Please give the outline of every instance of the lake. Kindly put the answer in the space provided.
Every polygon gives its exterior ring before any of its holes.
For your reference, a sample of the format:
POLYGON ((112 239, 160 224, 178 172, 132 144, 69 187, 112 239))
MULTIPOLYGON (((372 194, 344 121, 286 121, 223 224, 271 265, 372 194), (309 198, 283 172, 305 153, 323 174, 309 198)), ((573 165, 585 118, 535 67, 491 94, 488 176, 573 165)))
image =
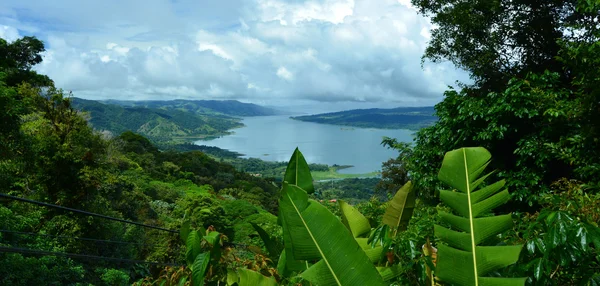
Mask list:
POLYGON ((380 170, 383 162, 398 155, 397 151, 387 149, 380 144, 384 136, 392 137, 404 142, 411 142, 415 131, 346 127, 293 120, 286 116, 262 116, 243 118, 244 127, 234 130, 233 134, 210 140, 200 140, 194 144, 212 146, 244 154, 246 158, 257 158, 267 161, 288 161, 295 148, 298 147, 305 157, 308 163, 351 165, 355 167, 340 170, 340 173, 355 174, 362 174, 380 170))

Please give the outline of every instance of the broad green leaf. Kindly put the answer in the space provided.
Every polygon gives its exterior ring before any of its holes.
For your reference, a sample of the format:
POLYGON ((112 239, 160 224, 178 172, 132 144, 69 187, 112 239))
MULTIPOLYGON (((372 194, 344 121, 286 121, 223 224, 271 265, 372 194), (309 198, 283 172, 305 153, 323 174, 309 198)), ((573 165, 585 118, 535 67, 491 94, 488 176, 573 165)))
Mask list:
POLYGON ((398 231, 405 231, 414 210, 416 197, 412 189, 412 184, 409 180, 404 186, 400 188, 390 202, 384 214, 382 222, 390 227, 394 231, 393 236, 395 237, 398 231))
POLYGON ((314 192, 313 180, 307 163, 304 157, 297 147, 290 159, 284 176, 284 180, 290 184, 299 186, 301 188, 306 192, 310 194, 314 192))
POLYGON ((283 277, 292 277, 294 273, 302 272, 308 268, 308 264, 306 261, 292 260, 288 260, 285 249, 281 253, 277 266, 277 270, 279 274, 283 277))
POLYGON ((321 260, 313 265, 305 271, 300 274, 299 276, 308 281, 320 286, 339 285, 335 278, 331 273, 324 260, 321 260))
POLYGON ((377 269, 384 281, 387 281, 399 276, 403 273, 402 268, 400 265, 396 264, 391 266, 385 267, 377 267, 377 269))
POLYGON ((208 234, 208 235, 204 236, 204 238, 211 246, 210 252, 210 256, 213 261, 219 261, 221 257, 221 246, 220 239, 221 235, 218 231, 213 231, 208 234))
POLYGON ((227 276, 226 281, 227 285, 233 285, 234 283, 238 283, 239 279, 238 274, 232 269, 227 269, 227 276))
MULTIPOLYGON (((292 239, 290 227, 289 228, 285 217, 282 213, 282 209, 280 207, 279 211, 279 216, 278 218, 283 228, 284 247, 285 257, 285 268, 287 273, 294 272, 304 271, 308 267, 305 267, 306 263, 300 259, 297 258, 292 250, 292 239)), ((307 201, 308 199, 307 194, 304 192, 298 193, 295 195, 302 196, 297 199, 307 201)), ((305 233, 304 229, 300 229, 299 232, 305 233)), ((281 207, 281 198, 280 200, 280 205, 281 207)))
POLYGON ((459 215, 456 215, 440 211, 439 214, 442 221, 453 227, 447 228, 436 224, 434 229, 435 235, 444 243, 438 244, 437 262, 435 274, 440 280, 457 285, 497 285, 501 286, 524 285, 526 278, 485 277, 486 274, 515 263, 518 258, 523 245, 509 246, 481 246, 489 239, 511 228, 513 224, 511 215, 488 216, 491 210, 507 202, 509 198, 508 190, 504 189, 505 182, 501 181, 479 188, 490 174, 482 175, 485 168, 490 162, 491 155, 485 148, 463 148, 446 153, 438 176, 440 180, 452 187, 457 191, 440 190, 440 199, 459 215))
POLYGON ((279 257, 280 256, 283 249, 283 245, 278 241, 277 241, 270 236, 265 230, 256 224, 252 222, 249 222, 252 226, 257 232, 261 238, 267 250, 272 261, 276 261, 279 257))
POLYGON ((373 263, 379 262, 383 257, 384 253, 384 247, 380 246, 373 247, 368 243, 368 239, 366 238, 356 238, 356 240, 359 245, 365 252, 365 253, 373 263))
POLYGON ((201 237, 197 231, 190 231, 187 238, 186 243, 186 261, 188 265, 188 267, 193 267, 193 264, 197 256, 200 254, 201 250, 201 237))
MULTIPOLYGON (((279 209, 285 223, 284 233, 288 233, 291 244, 289 247, 286 240, 286 255, 292 252, 297 259, 309 260, 322 259, 318 262, 326 266, 337 285, 383 285, 383 282, 375 267, 348 230, 331 212, 317 202, 308 199, 306 192, 297 186, 288 184, 284 182, 280 202, 279 209)), ((310 281, 318 284, 322 281, 310 281)))
POLYGON ((182 225, 180 231, 180 237, 182 240, 182 241, 186 242, 188 236, 190 231, 190 221, 185 221, 182 225))
POLYGON ((241 286, 276 286, 277 284, 276 280, 272 277, 267 277, 257 272, 248 269, 240 268, 238 271, 238 276, 239 280, 238 285, 241 286))
POLYGON ((360 237, 370 232, 371 228, 369 221, 360 212, 350 205, 340 199, 339 204, 342 216, 342 223, 350 230, 354 237, 360 237))
MULTIPOLYGON (((438 237, 442 239, 450 245, 466 251, 470 251, 472 246, 471 244, 470 223, 468 219, 439 211, 441 220, 450 224, 463 232, 448 229, 439 225, 435 225, 435 232, 438 237)), ((474 232, 473 236, 477 245, 498 234, 509 229, 513 226, 511 215, 503 215, 480 218, 475 218, 473 221, 474 232)))
POLYGON ((470 193, 475 186, 473 184, 484 170, 490 162, 491 155, 485 148, 479 147, 472 148, 463 148, 451 151, 445 154, 438 177, 441 181, 447 184, 463 193, 470 193))
POLYGON ((204 280, 205 274, 209 264, 210 258, 210 257, 209 253, 200 253, 195 259, 193 263, 192 272, 192 284, 195 285, 204 285, 204 280))

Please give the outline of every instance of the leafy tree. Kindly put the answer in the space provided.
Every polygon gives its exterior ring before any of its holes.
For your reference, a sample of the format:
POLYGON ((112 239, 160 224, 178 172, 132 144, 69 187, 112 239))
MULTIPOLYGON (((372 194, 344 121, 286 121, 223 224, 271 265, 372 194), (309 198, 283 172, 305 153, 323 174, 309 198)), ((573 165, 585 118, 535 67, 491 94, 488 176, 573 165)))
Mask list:
POLYGON ((417 132, 414 148, 398 147, 405 159, 404 164, 424 198, 435 201, 437 191, 441 186, 434 178, 444 152, 464 146, 483 146, 495 156, 492 167, 504 170, 497 174, 496 179, 511 178, 508 182, 518 203, 511 207, 523 210, 538 209, 538 196, 547 192, 551 183, 564 177, 584 180, 592 191, 597 189, 600 172, 598 122, 598 86, 598 29, 592 20, 598 15, 598 5, 586 1, 412 1, 423 13, 433 16, 433 22, 440 26, 434 32, 425 57, 437 60, 450 60, 468 70, 476 80, 474 85, 446 91, 444 100, 435 107, 439 121, 433 126, 417 132))
POLYGON ((52 86, 53 82, 47 76, 38 74, 31 70, 33 66, 42 62, 42 54, 45 50, 43 42, 34 37, 27 36, 10 43, 5 40, 0 38, 0 72, 5 74, 4 80, 8 86, 15 86, 23 82, 27 82, 36 86, 52 86))
MULTIPOLYGON (((563 66, 556 58, 562 48, 556 39, 574 41, 587 37, 578 33, 571 33, 570 24, 578 23, 590 27, 594 25, 593 18, 586 15, 576 8, 578 0, 526 0, 510 1, 498 0, 494 1, 478 0, 443 0, 439 1, 423 0, 411 0, 423 15, 430 16, 433 24, 437 26, 432 32, 431 39, 423 58, 438 61, 448 60, 468 71, 476 82, 475 86, 485 92, 496 91, 506 85, 512 77, 525 77, 529 72, 540 73, 547 71, 563 73, 563 66)), ((569 82, 569 73, 564 72, 565 82, 569 82)))

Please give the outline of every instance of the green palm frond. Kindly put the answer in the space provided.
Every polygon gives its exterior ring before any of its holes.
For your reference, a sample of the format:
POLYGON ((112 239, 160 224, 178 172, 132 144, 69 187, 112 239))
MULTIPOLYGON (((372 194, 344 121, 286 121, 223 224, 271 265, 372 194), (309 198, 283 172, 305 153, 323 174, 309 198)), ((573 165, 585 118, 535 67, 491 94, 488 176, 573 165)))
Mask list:
POLYGON ((510 215, 489 216, 491 211, 509 200, 508 190, 504 189, 505 181, 500 181, 487 186, 480 187, 484 181, 491 173, 483 175, 484 170, 490 162, 491 155, 485 148, 478 147, 474 148, 463 148, 446 153, 438 177, 442 181, 452 187, 453 191, 444 190, 440 192, 440 199, 455 211, 456 215, 440 211, 440 219, 452 227, 448 228, 439 225, 435 225, 435 235, 445 243, 438 246, 438 259, 435 274, 440 280, 457 285, 474 286, 493 285, 507 286, 516 285, 524 285, 526 278, 484 277, 490 272, 515 263, 518 259, 522 245, 510 246, 483 246, 487 240, 511 228, 513 223, 510 215))

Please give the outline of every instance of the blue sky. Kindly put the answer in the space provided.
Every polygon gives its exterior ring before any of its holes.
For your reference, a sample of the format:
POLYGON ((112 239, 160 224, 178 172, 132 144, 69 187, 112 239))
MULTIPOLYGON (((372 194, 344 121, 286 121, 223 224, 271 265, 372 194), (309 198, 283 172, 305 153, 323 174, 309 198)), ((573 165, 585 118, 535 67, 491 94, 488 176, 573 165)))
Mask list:
POLYGON ((320 106, 325 110, 351 108, 431 105, 441 101, 443 91, 457 80, 466 81, 468 76, 448 63, 421 65, 421 58, 432 27, 428 19, 418 15, 406 0, 240 0, 222 1, 178 0, 114 0, 92 1, 68 0, 4 0, 0 8, 0 36, 10 40, 26 35, 34 35, 45 41, 47 48, 43 63, 35 68, 54 79, 58 86, 74 92, 75 96, 93 99, 233 99, 275 106, 320 106))

